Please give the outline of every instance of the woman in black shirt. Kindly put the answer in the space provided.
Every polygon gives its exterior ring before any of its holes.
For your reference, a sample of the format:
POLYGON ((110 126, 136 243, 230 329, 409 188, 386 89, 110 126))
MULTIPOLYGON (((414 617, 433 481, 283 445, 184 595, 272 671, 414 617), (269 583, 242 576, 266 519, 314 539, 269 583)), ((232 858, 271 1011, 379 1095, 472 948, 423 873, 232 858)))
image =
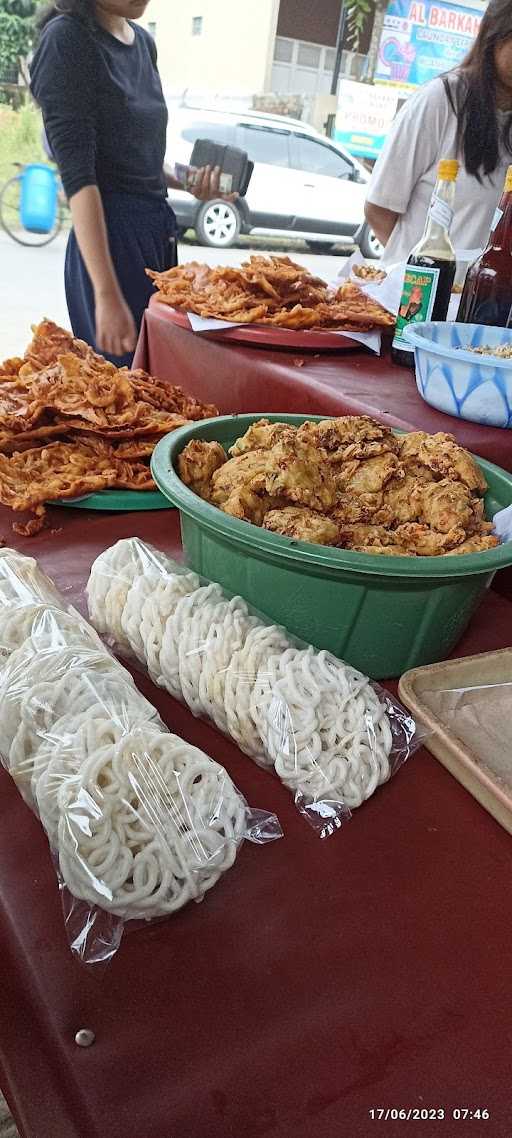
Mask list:
MULTIPOLYGON (((143 313, 153 290, 144 270, 147 266, 162 271, 176 263, 176 220, 166 200, 167 187, 179 184, 164 172, 167 112, 157 68, 156 49, 151 35, 130 21, 141 17, 149 0, 60 0, 43 15, 40 40, 31 65, 32 93, 41 107, 48 141, 61 173, 64 188, 70 204, 74 227, 67 246, 65 272, 66 295, 73 333, 118 363, 130 363, 143 313)), ((206 168, 196 180, 194 195, 204 200, 219 196, 219 172, 206 168)))

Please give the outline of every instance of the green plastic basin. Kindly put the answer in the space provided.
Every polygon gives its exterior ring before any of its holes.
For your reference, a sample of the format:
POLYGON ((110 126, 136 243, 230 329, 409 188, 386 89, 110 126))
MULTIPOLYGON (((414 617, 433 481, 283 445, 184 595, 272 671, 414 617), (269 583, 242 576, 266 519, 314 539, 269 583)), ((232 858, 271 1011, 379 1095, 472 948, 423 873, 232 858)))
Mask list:
MULTIPOLYGON (((263 413, 209 419, 180 429, 162 439, 153 453, 152 474, 160 490, 180 511, 183 546, 188 564, 201 575, 222 584, 230 593, 242 595, 248 602, 302 639, 336 654, 375 679, 398 676, 412 667, 437 661, 449 655, 464 631, 497 570, 512 564, 512 541, 489 551, 452 557, 383 557, 295 541, 232 517, 199 498, 179 478, 175 469, 178 456, 191 439, 217 440, 227 449, 259 418, 299 425, 307 419, 319 421, 326 416, 296 415, 267 415, 263 413)), ((486 512, 490 519, 496 511, 512 503, 512 475, 485 460, 477 459, 487 479, 486 512)))

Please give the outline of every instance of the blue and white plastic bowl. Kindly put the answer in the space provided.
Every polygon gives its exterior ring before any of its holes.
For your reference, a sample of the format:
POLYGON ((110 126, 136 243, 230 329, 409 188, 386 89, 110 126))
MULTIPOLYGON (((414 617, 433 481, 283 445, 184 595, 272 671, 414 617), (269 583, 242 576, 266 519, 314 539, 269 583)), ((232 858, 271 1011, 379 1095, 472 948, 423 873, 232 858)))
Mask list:
POLYGON ((480 355, 464 349, 486 346, 493 348, 512 344, 512 329, 460 323, 426 322, 407 327, 404 336, 414 348, 417 387, 424 400, 437 409, 449 415, 486 425, 506 428, 512 426, 512 360, 480 355))

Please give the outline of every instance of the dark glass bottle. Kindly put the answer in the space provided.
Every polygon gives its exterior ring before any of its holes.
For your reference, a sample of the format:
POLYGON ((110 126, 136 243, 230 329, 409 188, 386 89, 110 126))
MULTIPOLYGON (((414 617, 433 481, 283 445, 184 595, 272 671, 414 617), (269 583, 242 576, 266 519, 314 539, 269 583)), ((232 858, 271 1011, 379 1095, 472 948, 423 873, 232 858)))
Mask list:
POLYGON ((392 359, 402 366, 414 367, 414 350, 404 338, 404 330, 410 323, 446 319, 456 270, 456 256, 449 235, 452 220, 458 164, 457 160, 444 160, 439 163, 437 182, 431 202, 423 236, 408 258, 392 350, 392 359))
POLYGON ((480 324, 489 326, 512 327, 512 165, 508 170, 503 194, 496 214, 486 249, 470 268, 467 274, 457 318, 459 322, 480 324))

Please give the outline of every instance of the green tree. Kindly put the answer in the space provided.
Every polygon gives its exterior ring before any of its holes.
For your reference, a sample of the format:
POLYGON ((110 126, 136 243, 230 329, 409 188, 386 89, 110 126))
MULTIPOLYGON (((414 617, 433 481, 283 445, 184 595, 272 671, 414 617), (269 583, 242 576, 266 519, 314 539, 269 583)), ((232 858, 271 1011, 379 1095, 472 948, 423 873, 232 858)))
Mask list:
POLYGON ((0 81, 15 81, 20 58, 24 58, 29 52, 33 41, 35 29, 35 15, 38 4, 37 0, 0 0, 0 81))
POLYGON ((358 50, 361 38, 367 23, 375 6, 372 0, 346 0, 347 16, 347 27, 346 42, 350 49, 354 51, 358 50))
POLYGON ((347 45, 354 51, 358 50, 362 34, 370 21, 372 21, 372 27, 371 40, 368 55, 369 64, 367 78, 372 79, 375 71, 380 40, 384 24, 384 18, 387 8, 388 0, 346 0, 347 14, 347 45))

